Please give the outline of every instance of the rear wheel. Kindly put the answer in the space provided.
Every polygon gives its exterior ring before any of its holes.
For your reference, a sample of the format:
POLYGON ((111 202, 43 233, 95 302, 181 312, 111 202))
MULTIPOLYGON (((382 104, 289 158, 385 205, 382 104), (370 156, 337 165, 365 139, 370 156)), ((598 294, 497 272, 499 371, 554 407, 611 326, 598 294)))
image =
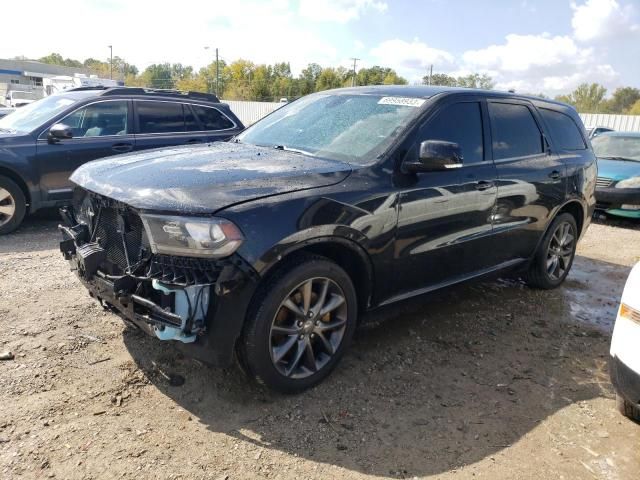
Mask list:
POLYGON ((6 177, 0 176, 0 235, 9 233, 17 229, 21 224, 26 212, 26 200, 24 194, 18 185, 12 180, 6 177))
POLYGON ((569 272, 573 262, 578 238, 576 220, 570 213, 562 213, 555 218, 542 240, 526 275, 526 280, 529 285, 536 288, 549 289, 558 287, 565 279, 569 272))
POLYGON ((255 379, 269 387, 285 393, 292 393, 306 389, 322 381, 338 363, 351 339, 355 330, 357 314, 357 304, 355 290, 347 273, 336 264, 323 257, 315 256, 304 256, 301 261, 283 268, 271 278, 253 300, 239 349, 242 364, 255 379))
POLYGON ((635 421, 640 423, 640 409, 633 404, 624 399, 621 395, 616 394, 616 402, 617 408, 621 414, 635 421))

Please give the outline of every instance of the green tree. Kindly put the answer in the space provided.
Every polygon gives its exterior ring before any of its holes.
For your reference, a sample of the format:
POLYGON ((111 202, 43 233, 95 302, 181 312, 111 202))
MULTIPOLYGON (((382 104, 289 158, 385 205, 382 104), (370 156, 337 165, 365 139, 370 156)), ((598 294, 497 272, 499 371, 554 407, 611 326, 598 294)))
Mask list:
POLYGON ((631 115, 640 115, 640 100, 639 98, 628 111, 627 113, 631 115))
POLYGON ((585 83, 578 86, 574 91, 567 95, 560 95, 556 97, 556 100, 573 105, 579 113, 598 113, 602 111, 604 106, 603 101, 606 94, 606 88, 596 83, 589 84, 585 83))
POLYGON ((78 68, 83 66, 81 62, 68 58, 64 59, 59 53, 52 53, 44 57, 42 57, 37 61, 44 63, 62 66, 73 67, 78 68))
POLYGON ((491 77, 486 74, 481 74, 475 73, 470 75, 462 76, 457 78, 457 86, 462 87, 470 88, 483 89, 489 90, 493 89, 495 85, 491 77))
MULTIPOLYGON (((407 80, 401 77, 391 68, 378 66, 374 66, 369 68, 363 68, 358 71, 356 78, 357 85, 378 85, 407 84, 407 80)), ((352 74, 347 76, 352 77, 352 74)))
POLYGON ((306 95, 315 91, 318 80, 323 70, 321 66, 315 63, 310 63, 306 68, 302 70, 298 80, 299 87, 298 87, 300 95, 306 95))
POLYGON ((457 86, 457 79, 454 77, 446 74, 440 73, 436 73, 431 76, 431 80, 429 80, 429 75, 424 76, 422 80, 423 84, 427 85, 432 84, 430 85, 448 86, 452 87, 457 86))
POLYGON ((640 98, 640 89, 631 87, 624 87, 618 88, 613 92, 611 99, 604 102, 604 108, 611 113, 616 113, 620 114, 627 113, 631 108, 640 98))
POLYGON ((321 91, 329 89, 338 88, 343 86, 344 78, 335 68, 328 67, 330 68, 323 68, 318 77, 315 87, 316 91, 321 91))

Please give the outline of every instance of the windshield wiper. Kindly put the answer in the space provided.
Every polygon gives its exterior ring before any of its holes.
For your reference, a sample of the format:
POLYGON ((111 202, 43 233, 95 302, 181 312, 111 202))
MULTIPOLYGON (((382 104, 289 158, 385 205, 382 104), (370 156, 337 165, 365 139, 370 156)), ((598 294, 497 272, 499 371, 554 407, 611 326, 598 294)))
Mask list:
POLYGON ((600 156, 597 158, 612 160, 627 161, 631 161, 636 162, 640 161, 640 159, 635 159, 627 157, 617 156, 600 156))
POLYGON ((292 153, 297 153, 306 155, 311 156, 315 156, 313 153, 300 149, 288 147, 284 145, 274 145, 273 148, 280 150, 294 152, 292 153))

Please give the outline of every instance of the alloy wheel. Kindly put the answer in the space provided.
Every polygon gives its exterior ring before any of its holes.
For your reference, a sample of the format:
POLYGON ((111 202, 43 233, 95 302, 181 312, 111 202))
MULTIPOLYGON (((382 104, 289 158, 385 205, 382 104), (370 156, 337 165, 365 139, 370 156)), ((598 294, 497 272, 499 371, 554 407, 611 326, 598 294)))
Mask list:
POLYGON ((15 214, 16 209, 16 205, 15 200, 9 191, 1 187, 0 188, 0 227, 10 222, 13 218, 15 214))
POLYGON ((278 372, 286 377, 297 379, 309 377, 323 368, 331 359, 341 345, 347 325, 348 309, 345 294, 337 283, 328 278, 320 277, 307 280, 293 289, 281 303, 272 322, 270 334, 270 345, 271 359, 278 372))
POLYGON ((551 238, 547 252, 546 267, 547 273, 552 280, 557 280, 563 277, 563 276, 570 266, 574 250, 575 236, 573 226, 567 222, 561 222, 556 228, 551 238))

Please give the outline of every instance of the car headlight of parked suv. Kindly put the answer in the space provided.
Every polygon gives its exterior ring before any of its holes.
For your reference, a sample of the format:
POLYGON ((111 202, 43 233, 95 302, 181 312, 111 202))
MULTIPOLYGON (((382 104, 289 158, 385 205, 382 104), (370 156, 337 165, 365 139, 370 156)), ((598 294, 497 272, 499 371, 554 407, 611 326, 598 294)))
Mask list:
POLYGON ((153 253, 194 257, 219 258, 225 257, 234 253, 242 243, 243 236, 239 229, 230 221, 220 218, 208 218, 173 216, 149 214, 142 214, 141 218, 146 230, 151 248, 153 253))
POLYGON ((636 176, 619 181, 615 186, 617 188, 640 188, 640 176, 636 176))

